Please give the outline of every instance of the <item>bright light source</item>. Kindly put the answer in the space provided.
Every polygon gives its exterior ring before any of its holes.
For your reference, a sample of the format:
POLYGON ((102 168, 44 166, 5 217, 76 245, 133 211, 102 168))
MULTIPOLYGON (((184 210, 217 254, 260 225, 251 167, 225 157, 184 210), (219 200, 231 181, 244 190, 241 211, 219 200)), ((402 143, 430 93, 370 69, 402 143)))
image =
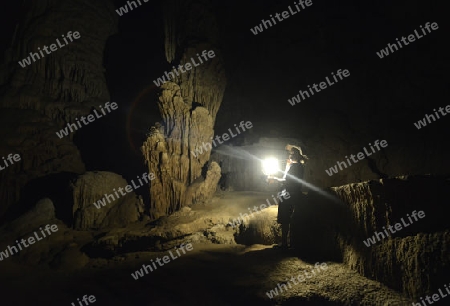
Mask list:
POLYGON ((275 158, 268 158, 262 161, 262 170, 265 175, 272 175, 276 174, 279 170, 279 163, 277 159, 275 158))

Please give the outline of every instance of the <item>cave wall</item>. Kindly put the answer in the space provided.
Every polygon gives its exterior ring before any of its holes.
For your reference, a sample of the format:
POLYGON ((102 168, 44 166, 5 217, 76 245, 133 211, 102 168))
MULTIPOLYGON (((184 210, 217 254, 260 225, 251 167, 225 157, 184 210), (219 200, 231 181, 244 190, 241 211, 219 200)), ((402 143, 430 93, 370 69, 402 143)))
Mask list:
POLYGON ((142 151, 150 172, 155 174, 156 178, 150 182, 150 217, 155 218, 170 214, 186 205, 202 202, 212 197, 220 177, 220 166, 214 162, 209 163, 211 143, 216 115, 222 101, 226 83, 223 60, 217 43, 218 35, 217 26, 210 1, 182 1, 174 0, 164 2, 164 13, 166 36, 165 47, 167 60, 170 64, 168 71, 172 70, 172 66, 185 65, 193 58, 199 63, 197 53, 213 50, 215 56, 183 73, 178 73, 169 81, 160 86, 160 93, 158 106, 164 122, 154 125, 142 147, 142 151), (190 152, 202 148, 207 148, 196 156, 190 152))
POLYGON ((114 11, 114 5, 108 0, 93 1, 83 0, 68 0, 64 1, 45 0, 41 1, 23 1, 21 9, 21 19, 17 25, 12 41, 5 54, 5 61, 0 70, 0 108, 1 136, 4 140, 0 145, 1 157, 11 153, 21 155, 21 161, 1 172, 0 177, 2 184, 0 192, 0 218, 11 205, 19 201, 21 191, 26 184, 36 179, 55 173, 68 172, 80 174, 86 171, 78 150, 72 141, 74 133, 60 139, 56 134, 67 122, 74 122, 77 117, 90 113, 93 107, 98 108, 110 99, 106 83, 103 64, 103 56, 106 40, 117 31, 117 15, 114 11), (18 62, 29 56, 30 52, 38 53, 38 49, 55 43, 58 37, 64 46, 48 54, 25 67, 21 67, 18 62), (65 44, 61 37, 71 31, 80 33, 80 38, 65 44))
MULTIPOLYGON (((284 146, 291 141, 300 144, 304 154, 309 158, 305 165, 305 174, 304 179, 309 183, 319 188, 325 188, 370 180, 405 175, 420 175, 430 173, 438 175, 447 175, 450 168, 450 162, 446 157, 445 142, 439 140, 439 135, 433 130, 418 134, 410 133, 403 134, 394 130, 377 133, 370 132, 371 126, 365 126, 359 135, 340 123, 346 120, 339 114, 331 114, 328 116, 324 115, 323 121, 313 124, 309 127, 298 128, 299 134, 297 138, 282 136, 288 134, 289 128, 285 128, 285 133, 281 132, 279 137, 267 137, 265 130, 266 122, 255 122, 252 137, 259 139, 251 144, 239 144, 229 147, 227 143, 213 151, 212 157, 215 161, 223 163, 222 171, 224 175, 229 177, 229 185, 234 190, 264 190, 262 185, 257 182, 261 173, 260 165, 254 165, 251 156, 235 156, 240 154, 228 151, 247 151, 256 156, 269 156, 273 150, 280 150, 277 157, 282 161, 287 155, 282 153, 284 146), (363 151, 364 146, 372 155, 348 166, 329 176, 325 170, 335 166, 337 161, 344 162, 346 156, 363 151), (386 139, 388 146, 374 153, 370 150, 369 143, 373 144, 376 139, 381 140, 386 139), (266 141, 270 139, 270 144, 262 145, 257 143, 266 141), (379 135, 388 135, 385 139, 379 135), (374 136, 362 136, 370 134, 374 136)), ((223 122, 221 128, 227 128, 233 125, 223 122)), ((292 124, 290 128, 297 128, 292 124)))
POLYGON ((315 122, 304 120, 304 124, 299 130, 301 134, 300 138, 308 149, 308 166, 310 173, 309 182, 320 187, 330 187, 395 176, 432 174, 441 175, 449 175, 450 162, 446 157, 446 143, 439 137, 446 130, 444 121, 438 122, 424 130, 419 131, 413 126, 414 121, 423 117, 431 106, 424 109, 419 108, 406 118, 402 117, 395 118, 394 116, 403 112, 409 107, 401 103, 389 106, 384 102, 373 102, 368 99, 367 104, 368 111, 363 111, 353 105, 354 101, 349 101, 349 105, 341 106, 346 113, 338 112, 332 113, 328 110, 319 109, 311 114, 315 122), (363 152, 364 147, 370 151, 369 144, 377 140, 387 140, 388 146, 371 155, 345 168, 330 176, 324 171, 336 165, 337 161, 346 161, 345 156, 355 155, 359 152, 363 152), (384 113, 379 109, 378 103, 384 104, 385 109, 390 109, 384 113), (375 112, 384 121, 376 120, 371 112, 375 112), (361 119, 367 122, 361 123, 361 119))
POLYGON ((347 214, 337 228, 339 247, 344 263, 365 276, 379 281, 416 299, 427 294, 434 293, 447 281, 446 277, 450 271, 450 259, 449 255, 450 234, 447 216, 443 213, 442 208, 448 206, 449 186, 450 182, 448 178, 435 176, 404 176, 396 178, 377 180, 331 188, 335 195, 345 203, 347 208, 347 214), (380 240, 368 247, 362 242, 376 233, 383 232, 389 225, 393 226, 397 223, 402 223, 402 218, 408 226, 402 225, 402 229, 384 239, 379 234, 380 240), (408 217, 414 210, 424 212, 426 216, 410 223, 408 217))
POLYGON ((450 160, 446 158, 447 144, 441 135, 449 134, 448 117, 443 117, 419 130, 413 124, 439 108, 449 104, 441 100, 450 91, 442 76, 450 65, 438 34, 427 36, 427 41, 401 50, 393 56, 381 59, 375 53, 391 39, 403 35, 423 22, 425 17, 445 20, 444 11, 438 11, 436 5, 411 6, 403 19, 392 17, 403 13, 404 6, 381 3, 369 11, 361 8, 356 11, 355 3, 322 2, 300 18, 295 17, 274 26, 257 35, 252 35, 248 28, 258 24, 260 16, 268 16, 278 10, 275 2, 236 10, 223 3, 221 8, 229 13, 222 16, 222 23, 229 25, 223 32, 223 39, 225 43, 229 82, 218 122, 226 129, 236 115, 253 122, 258 136, 265 137, 274 129, 282 130, 283 137, 294 137, 300 139, 308 150, 310 177, 309 182, 320 187, 330 187, 382 178, 383 173, 390 177, 402 175, 450 174, 450 160), (377 139, 385 139, 389 144, 387 148, 331 176, 324 171, 351 154, 356 154, 377 139), (322 80, 339 69, 347 69, 351 72, 349 77, 293 106, 287 101, 309 86, 322 80), (228 14, 234 16, 233 22, 229 22, 228 14))
POLYGON ((11 45, 6 52, 5 66, 0 75, 0 84, 4 94, 0 102, 2 107, 38 110, 54 120, 61 122, 71 121, 80 113, 93 106, 98 107, 97 103, 105 103, 109 98, 103 66, 103 56, 106 40, 117 31, 118 18, 114 11, 114 5, 107 0, 93 2, 85 0, 69 0, 63 1, 45 0, 40 2, 30 1, 24 1, 22 19, 17 26, 11 45), (24 68, 17 63, 27 57, 31 52, 36 53, 38 49, 56 43, 57 38, 64 44, 62 37, 70 31, 76 31, 80 32, 80 38, 48 54, 29 65, 24 68), (96 19, 95 23, 89 22, 96 19))

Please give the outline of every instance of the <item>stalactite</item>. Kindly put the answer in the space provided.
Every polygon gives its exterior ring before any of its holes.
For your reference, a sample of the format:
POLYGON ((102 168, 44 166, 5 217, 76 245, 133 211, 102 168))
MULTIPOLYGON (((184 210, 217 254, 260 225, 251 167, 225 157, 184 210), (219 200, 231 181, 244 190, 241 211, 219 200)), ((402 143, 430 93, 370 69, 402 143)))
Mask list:
POLYGON ((178 20, 181 3, 178 1, 172 0, 174 1, 169 1, 165 2, 164 13, 164 18, 165 40, 165 48, 166 60, 171 64, 175 59, 177 44, 176 46, 177 38, 177 26, 180 20, 178 20))

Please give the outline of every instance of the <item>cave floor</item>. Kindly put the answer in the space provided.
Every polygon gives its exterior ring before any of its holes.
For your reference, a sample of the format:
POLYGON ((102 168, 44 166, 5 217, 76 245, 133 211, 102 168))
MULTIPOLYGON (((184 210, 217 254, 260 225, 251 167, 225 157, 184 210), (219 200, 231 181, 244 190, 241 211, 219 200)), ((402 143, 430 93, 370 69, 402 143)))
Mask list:
MULTIPOLYGON (((328 269, 322 270, 299 284, 296 278, 294 283, 291 278, 310 271, 316 262, 306 262, 294 255, 290 249, 286 251, 266 245, 256 244, 249 246, 238 244, 216 244, 209 241, 200 241, 193 243, 193 250, 176 258, 136 280, 130 275, 156 258, 168 255, 168 251, 155 252, 145 251, 124 253, 110 259, 100 258, 90 258, 88 264, 81 268, 66 272, 53 270, 42 265, 38 267, 28 267, 20 266, 10 261, 8 265, 3 265, 0 278, 2 285, 2 305, 79 305, 76 300, 86 295, 94 295, 96 299, 95 305, 252 305, 338 305, 410 305, 411 301, 405 298, 399 293, 375 281, 368 279, 349 269, 341 263, 327 262, 328 269), (271 299, 265 294, 283 282, 288 287, 271 299)), ((235 192, 215 199, 211 205, 194 207, 189 213, 191 217, 176 214, 165 223, 165 227, 175 224, 191 224, 192 211, 196 212, 195 218, 198 223, 199 217, 228 220, 226 216, 235 216, 255 202, 264 203, 265 194, 239 193, 235 192)), ((276 205, 269 208, 271 214, 276 214, 276 205)))
POLYGON ((282 282, 311 270, 314 263, 307 263, 285 251, 262 245, 255 245, 248 247, 240 245, 213 245, 195 245, 193 250, 136 280, 130 275, 159 255, 148 252, 131 253, 113 260, 94 259, 89 266, 75 272, 56 272, 45 269, 27 269, 3 271, 3 277, 8 280, 2 284, 2 305, 68 305, 84 295, 95 295, 98 305, 252 305, 256 303, 260 305, 317 305, 411 305, 409 301, 396 292, 375 281, 363 277, 339 263, 327 262, 328 270, 322 270, 303 282, 295 284, 291 281, 291 287, 270 300, 266 293, 282 282))

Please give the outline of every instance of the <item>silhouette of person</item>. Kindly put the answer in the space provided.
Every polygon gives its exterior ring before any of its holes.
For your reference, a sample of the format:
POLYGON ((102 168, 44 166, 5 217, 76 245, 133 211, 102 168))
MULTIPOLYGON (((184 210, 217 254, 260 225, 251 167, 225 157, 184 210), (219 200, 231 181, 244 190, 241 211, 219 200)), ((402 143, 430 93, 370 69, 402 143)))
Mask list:
POLYGON ((287 242, 290 231, 291 218, 295 208, 301 200, 303 195, 302 190, 302 182, 304 175, 304 163, 307 158, 306 156, 302 154, 299 148, 288 145, 286 147, 289 151, 289 157, 287 161, 287 172, 283 178, 270 177, 277 180, 283 182, 283 195, 286 191, 289 195, 289 200, 279 203, 278 208, 277 222, 281 225, 282 235, 282 239, 281 248, 286 249, 292 244, 287 242))

